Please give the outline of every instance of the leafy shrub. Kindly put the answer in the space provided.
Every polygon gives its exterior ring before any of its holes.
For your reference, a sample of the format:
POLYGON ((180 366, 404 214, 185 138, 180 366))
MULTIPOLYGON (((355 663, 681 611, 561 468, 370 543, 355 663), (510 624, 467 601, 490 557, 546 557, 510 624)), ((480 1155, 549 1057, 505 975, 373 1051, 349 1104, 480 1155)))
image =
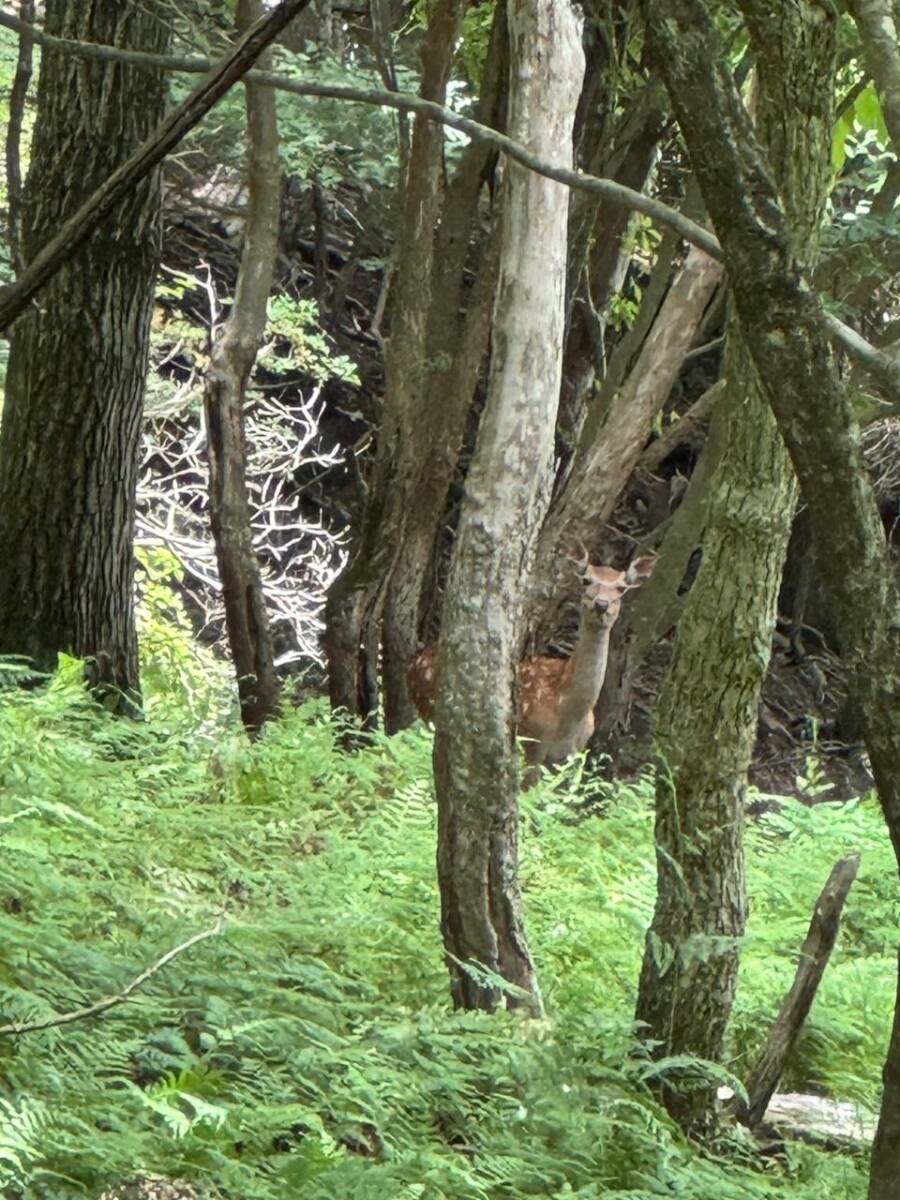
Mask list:
MULTIPOLYGON (((428 740, 418 731, 372 742, 355 756, 340 753, 336 726, 319 702, 290 713, 251 748, 228 727, 189 733, 187 714, 203 699, 167 684, 167 706, 139 725, 118 721, 89 704, 73 664, 39 693, 5 693, 0 711, 0 938, 0 1008, 6 1022, 39 1021, 116 993, 167 951, 227 913, 224 930, 180 954, 125 1003, 72 1025, 0 1039, 0 1186, 8 1197, 94 1197, 136 1175, 189 1179, 206 1197, 501 1200, 522 1197, 643 1198, 843 1200, 864 1196, 864 1163, 798 1146, 787 1170, 759 1169, 739 1146, 705 1157, 687 1145, 648 1093, 632 1030, 633 993, 654 886, 650 787, 618 788, 604 816, 574 823, 567 794, 577 786, 578 766, 528 797, 523 824, 522 871, 529 927, 550 1015, 543 1022, 451 1012, 441 955, 428 740)), ((861 805, 823 811, 790 808, 752 831, 750 880, 754 907, 734 1034, 735 1064, 746 1062, 785 985, 816 890, 847 839, 864 848, 864 868, 848 907, 845 938, 793 1071, 872 1104, 893 979, 889 930, 894 901, 877 813, 861 805)))

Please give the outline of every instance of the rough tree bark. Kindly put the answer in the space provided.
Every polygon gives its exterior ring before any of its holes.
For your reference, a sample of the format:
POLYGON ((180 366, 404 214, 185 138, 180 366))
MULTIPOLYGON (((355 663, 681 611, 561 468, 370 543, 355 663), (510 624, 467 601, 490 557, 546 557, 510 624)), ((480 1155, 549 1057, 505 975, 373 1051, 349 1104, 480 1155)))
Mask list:
MULTIPOLYGON (((386 585, 404 535, 410 476, 417 466, 409 452, 410 444, 419 446, 420 401, 427 350, 427 314, 430 300, 435 229, 439 220, 442 191, 443 130, 440 125, 417 115, 414 125, 392 297, 391 332, 386 355, 385 400, 376 461, 362 529, 350 562, 332 586, 327 599, 325 646, 328 661, 331 704, 372 721, 378 697, 372 695, 366 665, 374 650, 366 644, 376 638, 386 585)), ((420 95, 443 104, 456 40, 465 0, 432 0, 422 54, 423 70, 420 95)), ((398 716, 408 724, 413 716, 407 713, 398 716)))
MULTIPOLYGON (((823 309, 798 268, 778 196, 728 71, 725 51, 701 0, 641 0, 654 50, 662 68, 706 203, 725 254, 729 280, 745 339, 791 456, 821 554, 823 575, 833 598, 851 695, 859 713, 881 805, 898 861, 900 857, 900 646, 897 618, 900 597, 873 490, 865 467, 851 401, 835 375, 823 309)), ((872 1155, 869 1200, 893 1200, 900 1192, 900 1011, 896 1011, 885 1067, 881 1112, 872 1155)), ((819 20, 831 20, 830 10, 820 8, 819 20)))
POLYGON ((537 643, 546 644, 559 624, 561 610, 571 592, 571 574, 564 569, 565 558, 580 541, 592 550, 597 540, 596 531, 608 520, 652 432, 653 422, 667 398, 702 319, 707 304, 722 276, 722 266, 692 246, 659 310, 625 383, 611 394, 605 389, 587 420, 564 485, 557 495, 540 534, 533 600, 537 643))
MULTIPOLYGON (((222 588, 228 639, 236 675, 242 722, 252 735, 279 709, 279 690, 258 559, 255 552, 246 481, 245 392, 265 330, 268 303, 279 245, 281 175, 275 91, 247 81, 245 85, 248 143, 248 205, 243 250, 233 306, 228 320, 213 344, 205 387, 204 404, 208 436, 210 518, 222 588)), ((265 11, 261 0, 238 0, 237 27, 245 31, 265 11)), ((268 54, 259 59, 261 68, 269 69, 268 54)))
MULTIPOLYGON (((53 668, 59 650, 93 658, 92 681, 130 693, 138 689, 137 649, 132 596, 132 539, 138 444, 158 243, 160 196, 158 173, 153 171, 123 201, 118 211, 59 270, 36 303, 14 325, 0 444, 0 652, 26 654, 40 670, 53 668)), ((25 260, 31 261, 65 221, 151 133, 164 114, 165 90, 162 73, 113 63, 85 62, 55 51, 44 52, 31 166, 25 191, 23 231, 25 260)), ((170 23, 164 3, 151 0, 139 7, 121 0, 49 0, 46 11, 46 30, 60 36, 162 53, 168 49, 170 23)))
MULTIPOLYGON (((493 349, 488 398, 471 467, 448 582, 439 655, 440 673, 434 757, 439 814, 438 868, 442 908, 442 929, 456 1006, 493 1010, 502 1000, 496 981, 476 974, 480 965, 522 989, 531 1012, 541 1009, 536 978, 525 936, 517 878, 518 760, 514 738, 515 680, 522 640, 523 580, 528 578, 538 527, 549 499, 555 418, 559 393, 564 311, 568 195, 558 186, 510 165, 507 179, 500 274, 494 318, 493 349)), ((537 152, 561 162, 571 161, 572 125, 584 67, 580 18, 561 0, 510 0, 508 10, 510 45, 510 123, 512 132, 537 152)))
MULTIPOLYGON (((33 38, 29 32, 22 31, 19 36, 17 65, 9 100, 9 114, 6 135, 7 225, 11 264, 15 273, 20 273, 24 265, 21 244, 21 214, 22 192, 21 159, 21 138, 26 99, 32 75, 33 59, 33 38)), ((34 0, 20 0, 19 11, 20 20, 29 25, 34 22, 35 10, 34 0)))
MULTIPOLYGON (((647 937, 636 1011, 661 1057, 688 1054, 718 1062, 734 996, 746 911, 743 853, 743 809, 747 774, 755 738, 760 693, 768 664, 779 590, 796 497, 793 468, 739 328, 733 321, 728 328, 726 356, 727 394, 713 418, 714 438, 721 450, 710 479, 702 562, 680 619, 673 659, 655 711, 654 737, 658 759, 656 830, 658 880, 656 909, 647 937)), ((830 182, 830 138, 835 48, 833 22, 820 19, 821 8, 805 1, 773 7, 765 0, 749 0, 745 8, 758 57, 758 130, 785 201, 797 260, 810 268, 814 259, 822 213, 830 182)), ((661 1081, 664 1104, 688 1133, 707 1133, 715 1121, 715 1090, 712 1082, 687 1088, 676 1075, 661 1081)))

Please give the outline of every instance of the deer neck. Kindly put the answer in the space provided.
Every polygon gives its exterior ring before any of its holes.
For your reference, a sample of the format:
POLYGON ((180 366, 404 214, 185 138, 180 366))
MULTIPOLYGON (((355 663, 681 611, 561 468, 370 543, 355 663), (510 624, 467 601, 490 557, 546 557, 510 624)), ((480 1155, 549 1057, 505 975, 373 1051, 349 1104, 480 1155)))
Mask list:
POLYGON ((607 668, 610 635, 614 622, 605 614, 585 612, 582 616, 577 642, 566 672, 564 695, 560 709, 560 722, 581 721, 594 708, 604 681, 607 668))

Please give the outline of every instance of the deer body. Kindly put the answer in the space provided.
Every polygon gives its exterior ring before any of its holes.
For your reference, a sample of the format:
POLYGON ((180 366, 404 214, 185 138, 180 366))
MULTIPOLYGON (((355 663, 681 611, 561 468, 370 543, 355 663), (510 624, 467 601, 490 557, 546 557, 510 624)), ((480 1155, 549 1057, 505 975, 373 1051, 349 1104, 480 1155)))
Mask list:
MULTIPOLYGON (((579 566, 584 587, 579 635, 571 658, 563 659, 542 656, 525 659, 519 666, 517 732, 525 742, 525 758, 531 766, 558 764, 585 747, 594 729, 593 711, 605 678, 610 636, 620 611, 621 600, 626 591, 639 586, 652 573, 655 558, 639 558, 624 572, 588 565, 586 558, 579 566)), ((413 659, 408 670, 409 693, 421 717, 433 721, 437 679, 437 647, 432 642, 413 659)))

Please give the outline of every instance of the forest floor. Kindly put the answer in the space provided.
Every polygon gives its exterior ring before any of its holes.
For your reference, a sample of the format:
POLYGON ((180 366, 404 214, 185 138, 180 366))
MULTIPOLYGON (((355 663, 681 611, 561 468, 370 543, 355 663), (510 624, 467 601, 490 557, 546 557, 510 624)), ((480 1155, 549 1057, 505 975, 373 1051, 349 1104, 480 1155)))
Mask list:
MULTIPOLYGON (((684 1142, 648 1090, 655 1071, 633 1030, 633 1004, 644 934, 653 906, 652 788, 648 779, 607 788, 603 813, 583 818, 579 798, 598 789, 577 762, 530 794, 524 805, 521 867, 528 927, 548 1013, 543 1022, 451 1012, 439 938, 429 738, 418 729, 347 756, 339 750, 338 730, 320 702, 292 711, 251 748, 230 721, 222 674, 213 662, 197 663, 176 637, 146 638, 147 722, 118 722, 85 701, 76 664, 68 664, 46 691, 5 694, 0 703, 0 939, 0 1007, 6 1023, 45 1022, 113 995, 195 934, 223 928, 180 952, 124 1002, 89 1018, 0 1039, 0 1193, 6 1198, 305 1200, 507 1200, 531 1196, 645 1200, 667 1194, 699 1200, 857 1200, 865 1195, 866 1153, 829 1153, 797 1141, 768 1157, 740 1130, 726 1128, 716 1146, 703 1154, 684 1142)), ((864 1115, 875 1110, 893 999, 897 918, 894 866, 874 800, 806 805, 789 799, 748 824, 750 914, 726 1070, 713 1076, 724 1085, 746 1075, 790 978, 815 898, 836 858, 860 850, 863 864, 845 910, 839 944, 781 1088, 837 1098, 864 1115)))

